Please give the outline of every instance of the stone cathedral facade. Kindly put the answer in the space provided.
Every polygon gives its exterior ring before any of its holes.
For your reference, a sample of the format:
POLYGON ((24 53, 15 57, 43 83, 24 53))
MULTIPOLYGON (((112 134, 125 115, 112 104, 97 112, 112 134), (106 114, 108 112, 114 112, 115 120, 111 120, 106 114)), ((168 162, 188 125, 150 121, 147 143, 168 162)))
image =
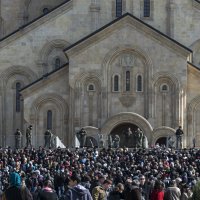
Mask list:
POLYGON ((98 144, 98 133, 102 134, 106 142, 108 135, 118 134, 122 137, 125 130, 130 127, 132 131, 140 128, 146 136, 150 146, 157 143, 165 144, 167 137, 174 136, 176 128, 181 125, 184 131, 183 142, 184 147, 192 147, 192 139, 196 138, 196 145, 200 147, 200 9, 200 0, 194 0, 66 0, 45 0, 41 1, 33 0, 1 0, 0 38, 0 146, 14 146, 15 140, 14 133, 18 127, 23 133, 23 146, 25 142, 25 130, 31 124, 33 128, 32 144, 36 147, 44 145, 44 132, 49 129, 62 140, 64 144, 70 147, 75 146, 75 133, 83 127, 87 130, 87 140, 98 144))

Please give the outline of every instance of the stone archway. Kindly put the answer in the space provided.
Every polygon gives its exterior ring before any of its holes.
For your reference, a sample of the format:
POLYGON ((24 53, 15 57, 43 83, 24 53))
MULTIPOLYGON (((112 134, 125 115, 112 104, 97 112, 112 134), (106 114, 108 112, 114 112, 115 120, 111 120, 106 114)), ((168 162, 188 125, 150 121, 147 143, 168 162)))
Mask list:
MULTIPOLYGON (((172 128, 163 126, 164 127, 160 127, 153 130, 152 135, 153 136, 152 139, 152 143, 153 147, 156 143, 160 143, 158 141, 160 140, 161 143, 161 141, 162 138, 166 138, 166 144, 164 145, 167 145, 167 138, 171 137, 171 138, 175 143, 175 134, 176 130, 172 128)), ((163 141, 162 144, 164 144, 163 141)))
POLYGON ((113 138, 116 136, 114 135, 119 135, 120 139, 120 147, 133 147, 135 146, 135 142, 133 138, 133 135, 131 135, 129 139, 129 141, 127 141, 126 133, 129 127, 132 133, 133 134, 135 134, 134 133, 139 127, 134 124, 130 123, 123 123, 121 124, 120 124, 113 128, 113 129, 110 133, 111 137, 113 138))
POLYGON ((136 113, 130 112, 123 112, 116 115, 115 115, 108 119, 102 127, 101 130, 101 132, 104 136, 104 138, 107 138, 108 136, 112 131, 115 128, 121 124, 132 124, 135 126, 140 128, 143 132, 146 137, 150 145, 152 141, 152 132, 153 130, 151 125, 145 118, 140 115, 136 113))
POLYGON ((156 140, 156 144, 160 144, 158 145, 160 146, 164 145, 167 146, 167 137, 161 137, 156 140))

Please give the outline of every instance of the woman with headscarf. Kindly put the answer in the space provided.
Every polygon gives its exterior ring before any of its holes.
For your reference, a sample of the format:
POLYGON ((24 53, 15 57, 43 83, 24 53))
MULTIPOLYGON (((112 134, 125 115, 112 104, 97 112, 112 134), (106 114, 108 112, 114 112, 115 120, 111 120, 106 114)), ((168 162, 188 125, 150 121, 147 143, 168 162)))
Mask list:
POLYGON ((10 185, 3 194, 2 196, 2 200, 32 200, 32 197, 30 193, 27 188, 22 187, 21 182, 21 178, 19 174, 15 172, 12 172, 9 177, 9 181, 10 185))

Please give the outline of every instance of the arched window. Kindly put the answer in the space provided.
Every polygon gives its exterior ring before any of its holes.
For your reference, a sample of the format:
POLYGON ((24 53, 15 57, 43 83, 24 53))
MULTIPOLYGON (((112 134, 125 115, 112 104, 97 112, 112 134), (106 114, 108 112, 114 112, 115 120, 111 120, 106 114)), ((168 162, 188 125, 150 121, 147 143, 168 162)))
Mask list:
POLYGON ((47 112, 47 130, 52 130, 52 118, 53 120, 52 116, 52 112, 53 111, 49 110, 47 112))
POLYGON ((61 62, 60 58, 56 58, 55 61, 55 69, 59 69, 61 66, 61 62))
POLYGON ((114 87, 114 91, 119 91, 119 77, 120 76, 116 75, 114 77, 114 84, 113 82, 114 86, 113 89, 114 87))
POLYGON ((139 75, 137 77, 137 90, 138 92, 142 91, 142 77, 143 76, 139 75))
POLYGON ((88 87, 88 91, 95 91, 95 88, 93 84, 89 84, 88 87))
POLYGON ((144 17, 150 17, 150 0, 144 0, 144 17))
POLYGON ((170 89, 168 89, 168 85, 165 84, 161 86, 161 90, 162 92, 166 92, 170 89))
POLYGON ((20 103, 20 92, 19 92, 21 88, 21 83, 17 82, 16 85, 16 112, 20 112, 20 106, 21 108, 20 103))
POLYGON ((48 8, 44 8, 43 10, 43 14, 47 14, 49 11, 49 9, 48 8))
POLYGON ((122 0, 116 0, 116 17, 120 17, 122 14, 122 0))
POLYGON ((130 91, 130 71, 126 71, 126 91, 130 91))

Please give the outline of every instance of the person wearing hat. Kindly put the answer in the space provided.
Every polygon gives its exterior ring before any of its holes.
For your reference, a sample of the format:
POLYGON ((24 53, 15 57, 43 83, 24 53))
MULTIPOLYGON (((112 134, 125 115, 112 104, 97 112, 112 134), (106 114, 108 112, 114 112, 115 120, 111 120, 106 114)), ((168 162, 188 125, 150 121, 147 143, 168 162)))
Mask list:
POLYGON ((26 200, 31 200, 33 199, 31 194, 29 190, 25 187, 22 187, 21 182, 21 178, 19 174, 15 172, 12 172, 9 177, 9 181, 10 185, 9 186, 5 191, 2 196, 2 200, 23 200, 23 196, 24 196, 26 200))

